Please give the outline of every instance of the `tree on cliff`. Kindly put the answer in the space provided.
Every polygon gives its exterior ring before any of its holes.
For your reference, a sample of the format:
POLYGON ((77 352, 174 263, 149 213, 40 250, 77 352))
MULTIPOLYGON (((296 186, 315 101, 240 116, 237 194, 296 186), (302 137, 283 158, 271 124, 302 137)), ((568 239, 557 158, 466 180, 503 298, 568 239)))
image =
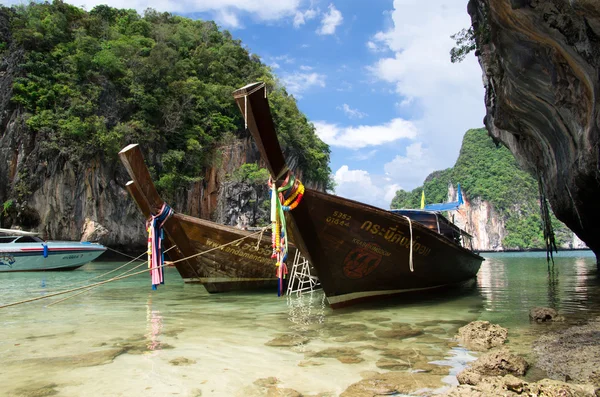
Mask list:
MULTIPOLYGON (((0 49, 4 62, 11 54, 22 53, 12 87, 11 106, 21 109, 20 115, 28 131, 41 146, 40 161, 60 157, 75 165, 97 158, 115 162, 117 151, 128 143, 137 142, 148 152, 159 188, 171 193, 197 179, 210 161, 209 150, 231 137, 243 135, 243 121, 231 95, 234 90, 253 81, 265 81, 271 96, 275 119, 286 154, 295 161, 307 182, 326 187, 329 177, 329 147, 317 137, 314 127, 298 109, 294 97, 289 95, 258 56, 252 54, 228 32, 220 30, 214 22, 189 19, 149 9, 141 16, 135 10, 117 9, 101 5, 88 12, 57 0, 50 3, 33 3, 1 9, 0 13, 9 21, 9 31, 1 35, 0 49)), ((14 188, 7 196, 16 196, 14 188)))
MULTIPOLYGON (((448 184, 460 183, 465 195, 471 199, 478 197, 490 203, 505 221, 506 234, 502 242, 504 249, 541 249, 545 248, 540 211, 538 186, 536 180, 526 172, 521 170, 511 152, 504 146, 496 147, 484 128, 466 131, 459 156, 453 168, 434 172, 427 177, 423 185, 409 192, 399 189, 391 203, 391 208, 419 208, 421 193, 424 188, 428 203, 447 202, 448 184)), ((569 230, 552 216, 553 224, 557 239, 557 244, 565 243, 571 234, 569 230)))

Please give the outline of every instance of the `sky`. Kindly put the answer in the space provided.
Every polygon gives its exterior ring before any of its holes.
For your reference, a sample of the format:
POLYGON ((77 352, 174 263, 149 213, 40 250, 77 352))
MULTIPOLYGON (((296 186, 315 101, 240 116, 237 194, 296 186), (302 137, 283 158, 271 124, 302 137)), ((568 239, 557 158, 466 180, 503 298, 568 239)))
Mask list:
POLYGON ((297 100, 299 108, 315 126, 319 137, 331 146, 331 166, 336 184, 335 194, 388 209, 397 189, 411 190, 421 185, 428 173, 453 166, 458 156, 463 135, 468 129, 482 127, 485 113, 482 73, 474 55, 470 54, 461 64, 451 64, 449 51, 455 44, 450 35, 470 26, 466 0, 294 0, 131 0, 126 3, 116 0, 68 0, 67 2, 90 10, 100 3, 119 8, 136 8, 141 14, 148 7, 196 19, 215 20, 220 27, 227 30, 251 52, 258 55, 297 100))

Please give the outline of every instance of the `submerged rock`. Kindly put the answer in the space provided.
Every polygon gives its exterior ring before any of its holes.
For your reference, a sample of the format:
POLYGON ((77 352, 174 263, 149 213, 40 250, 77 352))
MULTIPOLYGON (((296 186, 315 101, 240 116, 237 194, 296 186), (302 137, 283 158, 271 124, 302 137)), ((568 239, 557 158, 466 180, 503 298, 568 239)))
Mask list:
POLYGON ((416 395, 429 395, 431 390, 442 387, 441 376, 434 375, 427 373, 401 372, 390 372, 382 374, 378 374, 350 385, 339 397, 354 397, 379 396, 405 394, 416 395))
POLYGON ((298 334, 285 334, 287 335, 282 335, 275 338, 265 343, 266 346, 279 347, 291 347, 299 345, 306 344, 309 340, 309 338, 303 336, 298 334))
POLYGON ((282 388, 272 387, 274 388, 269 388, 266 395, 268 397, 302 397, 302 394, 293 389, 287 388, 282 388))
POLYGON ((235 396, 252 397, 302 397, 302 394, 293 389, 287 388, 280 388, 276 386, 281 382, 275 377, 269 377, 267 378, 260 378, 253 382, 253 385, 244 388, 235 396))
POLYGON ((357 356, 361 353, 351 348, 342 347, 340 348, 328 348, 312 354, 312 356, 316 357, 333 358, 338 358, 344 356, 346 357, 351 356, 357 356))
POLYGON ((459 328, 457 338, 460 342, 462 344, 469 349, 477 351, 485 351, 503 344, 507 337, 508 333, 507 329, 496 324, 492 324, 487 321, 476 321, 459 328))
POLYGON ((539 338, 534 344, 533 350, 537 356, 537 366, 546 371, 549 377, 560 380, 566 380, 581 383, 588 383, 600 387, 600 317, 594 321, 590 321, 588 324, 571 327, 567 329, 550 333, 539 338))
POLYGON ((410 368, 410 364, 409 363, 404 361, 385 358, 382 358, 376 362, 376 366, 381 369, 396 371, 405 370, 410 368))
POLYGON ((183 357, 177 357, 177 358, 170 360, 169 363, 175 366, 182 366, 196 364, 196 361, 194 360, 183 357))
POLYGON ((37 358, 27 359, 18 361, 20 365, 25 364, 31 364, 36 366, 41 364, 56 369, 68 369, 84 367, 89 367, 107 364, 112 362, 116 357, 127 352, 127 348, 115 348, 111 349, 106 349, 92 352, 73 355, 60 356, 37 358))
POLYGON ((274 386, 279 383, 279 380, 275 377, 269 377, 265 378, 260 378, 254 381, 253 384, 260 387, 270 387, 274 386))
POLYGON ((401 323, 391 323, 391 330, 377 330, 373 333, 379 338, 400 339, 404 339, 413 337, 421 335, 424 333, 422 329, 413 329, 409 324, 401 323))
POLYGON ((564 321, 564 317, 560 316, 557 311, 551 308, 541 307, 536 307, 531 309, 530 308, 529 316, 530 320, 538 322, 564 321))
POLYGON ((51 383, 42 385, 36 383, 25 387, 16 389, 8 392, 8 397, 46 397, 58 395, 59 391, 55 389, 59 386, 55 383, 51 383))

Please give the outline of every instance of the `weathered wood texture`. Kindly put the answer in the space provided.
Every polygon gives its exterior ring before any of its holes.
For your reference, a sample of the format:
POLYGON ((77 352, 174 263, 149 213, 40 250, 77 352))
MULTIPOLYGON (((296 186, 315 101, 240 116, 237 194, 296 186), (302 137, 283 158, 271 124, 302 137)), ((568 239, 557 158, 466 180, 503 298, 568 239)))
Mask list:
MULTIPOLYGON (((250 232, 181 214, 174 214, 165 224, 165 230, 170 244, 174 244, 178 248, 169 252, 171 259, 176 260, 189 257, 210 250, 210 252, 176 264, 177 269, 186 282, 201 282, 209 292, 219 292, 267 287, 276 287, 277 281, 275 274, 275 260, 271 258, 270 234, 266 234, 259 240, 260 236, 250 232)), ((164 203, 155 188, 138 145, 130 145, 119 153, 121 159, 133 181, 127 185, 128 190, 145 217, 157 212, 164 203)), ((290 259, 296 253, 295 248, 290 246, 290 259)))
MULTIPOLYGON (((456 244, 449 239, 415 222, 409 223, 408 218, 361 203, 306 188, 304 198, 297 208, 289 212, 295 243, 316 269, 324 291, 332 307, 341 307, 366 299, 440 287, 465 281, 475 276, 483 258, 456 244), (412 243, 412 264, 415 271, 410 271, 410 249, 412 243)), ((287 169, 277 137, 265 93, 265 87, 257 82, 234 92, 234 96, 272 176, 280 183, 287 169)))

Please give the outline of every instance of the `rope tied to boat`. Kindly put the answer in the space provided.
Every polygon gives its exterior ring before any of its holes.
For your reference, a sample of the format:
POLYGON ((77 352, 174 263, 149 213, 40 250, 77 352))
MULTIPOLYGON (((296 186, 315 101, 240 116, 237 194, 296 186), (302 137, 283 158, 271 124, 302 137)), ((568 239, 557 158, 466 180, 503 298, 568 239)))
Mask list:
POLYGON ((413 237, 412 222, 410 218, 404 215, 402 215, 404 218, 408 220, 410 233, 410 240, 409 259, 409 267, 411 272, 414 272, 413 261, 413 237))
MULTIPOLYGON (((87 291, 101 285, 138 275, 146 272, 148 270, 142 270, 133 273, 116 276, 106 280, 70 289, 43 295, 15 302, 0 305, 0 309, 40 300, 47 299, 72 292, 83 290, 87 291)), ((266 227, 259 232, 253 233, 213 248, 171 262, 174 264, 185 261, 190 259, 208 254, 217 250, 222 250, 224 247, 237 244, 241 241, 255 236, 263 232, 266 227)), ((167 252, 176 247, 174 246, 164 251, 167 252)), ((146 252, 142 253, 137 259, 146 254, 146 252)), ((168 266, 163 264, 162 267, 168 266)))
POLYGON ((278 296, 283 295, 283 280, 288 273, 286 262, 288 255, 288 240, 286 235, 287 227, 284 212, 293 210, 301 201, 304 194, 304 184, 288 170, 281 187, 277 188, 277 182, 270 178, 268 183, 271 190, 271 211, 272 243, 273 251, 272 258, 276 260, 276 275, 279 280, 278 285, 278 296))
POLYGON ((174 213, 173 209, 168 205, 165 202, 158 214, 151 216, 146 225, 148 233, 148 266, 150 270, 152 286, 152 290, 156 290, 159 284, 164 284, 164 271, 163 267, 164 261, 164 252, 162 244, 162 240, 164 239, 164 232, 163 227, 167 219, 173 215, 174 213))

